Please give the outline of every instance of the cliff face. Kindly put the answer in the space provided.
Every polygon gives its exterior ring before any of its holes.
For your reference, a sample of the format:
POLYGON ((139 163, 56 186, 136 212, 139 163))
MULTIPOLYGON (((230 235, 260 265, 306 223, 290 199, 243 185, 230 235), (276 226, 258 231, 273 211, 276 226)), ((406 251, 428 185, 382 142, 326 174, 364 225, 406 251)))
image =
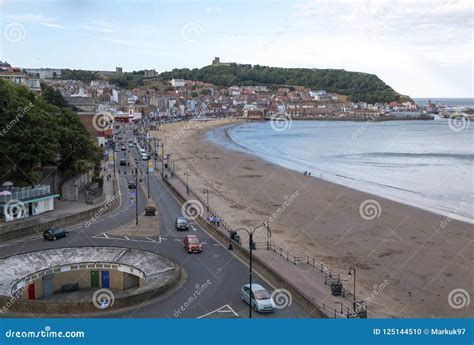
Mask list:
POLYGON ((255 65, 246 65, 232 64, 230 65, 213 65, 204 67, 200 69, 175 69, 171 71, 161 73, 161 77, 165 79, 180 78, 211 83, 219 86, 228 87, 234 85, 262 85, 273 86, 288 85, 309 87, 315 90, 323 89, 329 92, 347 95, 349 100, 371 102, 369 103, 399 101, 401 96, 379 78, 376 75, 358 72, 353 72, 337 69, 280 68, 255 65))

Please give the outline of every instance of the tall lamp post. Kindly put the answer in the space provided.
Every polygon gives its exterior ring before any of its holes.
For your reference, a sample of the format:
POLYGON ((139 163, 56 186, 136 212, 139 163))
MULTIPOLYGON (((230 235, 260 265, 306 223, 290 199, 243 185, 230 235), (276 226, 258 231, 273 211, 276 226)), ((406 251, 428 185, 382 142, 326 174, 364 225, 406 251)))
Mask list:
POLYGON ((189 192, 189 180, 188 182, 189 172, 187 171, 185 171, 184 174, 186 177, 186 193, 188 196, 189 192))
POLYGON ((164 176, 164 143, 162 140, 161 147, 161 164, 162 162, 161 173, 163 179, 164 176))
POLYGON ((252 306, 251 302, 252 290, 252 281, 253 275, 252 264, 254 244, 253 240, 253 236, 255 232, 259 229, 263 227, 265 227, 267 231, 267 236, 271 236, 271 231, 268 223, 264 222, 251 230, 241 227, 233 231, 237 232, 240 231, 244 231, 248 234, 249 238, 249 285, 250 289, 249 298, 249 317, 251 320, 252 316, 252 306))
POLYGON ((135 168, 135 175, 136 183, 135 193, 136 199, 135 197, 136 211, 136 224, 138 227, 138 168, 135 168))
POLYGON ((355 313, 356 309, 356 268, 357 267, 353 266, 349 269, 348 275, 351 276, 353 275, 353 310, 355 313))
POLYGON ((207 211, 209 212, 210 208, 209 201, 209 191, 206 187, 206 189, 203 189, 203 193, 206 194, 207 211))
POLYGON ((149 173, 148 160, 147 162, 147 169, 146 167, 147 171, 146 173, 147 175, 147 196, 149 200, 150 198, 150 184, 149 173))
POLYGON ((115 149, 115 145, 113 145, 113 168, 114 174, 112 183, 113 183, 114 194, 116 194, 116 187, 115 183, 116 173, 116 164, 115 149))

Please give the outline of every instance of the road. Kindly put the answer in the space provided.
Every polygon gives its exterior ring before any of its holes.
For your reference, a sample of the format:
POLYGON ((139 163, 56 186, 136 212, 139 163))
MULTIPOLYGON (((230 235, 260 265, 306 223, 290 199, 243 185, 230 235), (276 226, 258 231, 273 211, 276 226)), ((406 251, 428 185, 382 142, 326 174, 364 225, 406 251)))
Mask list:
MULTIPOLYGON (((199 237, 203 244, 203 252, 196 254, 189 254, 183 249, 182 241, 187 232, 176 232, 174 225, 176 217, 182 216, 180 203, 162 182, 155 173, 150 174, 150 197, 158 207, 160 219, 160 237, 109 236, 106 232, 135 219, 135 205, 130 201, 127 179, 131 179, 131 167, 127 168, 127 175, 123 175, 124 169, 117 164, 125 156, 132 166, 137 155, 136 149, 127 147, 128 153, 119 151, 116 155, 117 169, 121 171, 119 182, 122 197, 120 207, 113 211, 104 215, 87 228, 81 223, 68 227, 71 236, 55 241, 45 241, 38 235, 0 243, 0 257, 31 251, 60 247, 85 246, 120 246, 148 250, 174 259, 186 271, 186 279, 181 285, 166 294, 141 305, 118 311, 110 311, 102 315, 109 317, 148 317, 167 318, 182 317, 186 318, 209 317, 248 317, 248 305, 241 300, 240 287, 248 283, 249 274, 248 263, 243 261, 213 238, 197 224, 193 223, 191 232, 199 237)), ((273 313, 261 314, 253 312, 253 317, 276 318, 288 318, 309 317, 308 313, 299 305, 294 300, 290 306, 277 310, 273 313)), ((143 183, 137 189, 139 212, 142 212, 147 201, 146 188, 146 175, 143 183)), ((254 272, 254 282, 261 284, 271 291, 280 287, 271 285, 254 272)), ((138 161, 139 166, 145 171, 145 162, 138 161)), ((124 134, 131 138, 132 132, 128 129, 124 134)))

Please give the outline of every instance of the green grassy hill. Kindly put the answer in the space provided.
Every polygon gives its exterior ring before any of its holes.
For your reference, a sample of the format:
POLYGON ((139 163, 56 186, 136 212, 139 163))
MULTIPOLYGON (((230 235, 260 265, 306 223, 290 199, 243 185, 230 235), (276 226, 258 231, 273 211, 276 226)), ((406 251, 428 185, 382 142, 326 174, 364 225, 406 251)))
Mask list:
POLYGON ((244 65, 234 64, 229 66, 222 65, 218 66, 207 66, 200 69, 177 69, 159 74, 162 79, 180 78, 211 83, 219 86, 228 87, 234 85, 244 86, 249 85, 264 85, 277 87, 282 85, 303 86, 316 90, 323 89, 329 92, 347 95, 350 101, 381 102, 399 101, 401 96, 379 78, 372 74, 333 69, 282 68, 253 65, 244 65))

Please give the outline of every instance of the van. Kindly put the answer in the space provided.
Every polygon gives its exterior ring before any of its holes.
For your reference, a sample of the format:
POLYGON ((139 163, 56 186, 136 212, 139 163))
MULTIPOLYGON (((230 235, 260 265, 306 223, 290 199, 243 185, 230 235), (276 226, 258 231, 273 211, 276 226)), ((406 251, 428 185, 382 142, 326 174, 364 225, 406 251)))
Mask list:
POLYGON ((153 204, 148 204, 145 208, 145 216, 155 216, 156 214, 157 209, 155 205, 153 204))

